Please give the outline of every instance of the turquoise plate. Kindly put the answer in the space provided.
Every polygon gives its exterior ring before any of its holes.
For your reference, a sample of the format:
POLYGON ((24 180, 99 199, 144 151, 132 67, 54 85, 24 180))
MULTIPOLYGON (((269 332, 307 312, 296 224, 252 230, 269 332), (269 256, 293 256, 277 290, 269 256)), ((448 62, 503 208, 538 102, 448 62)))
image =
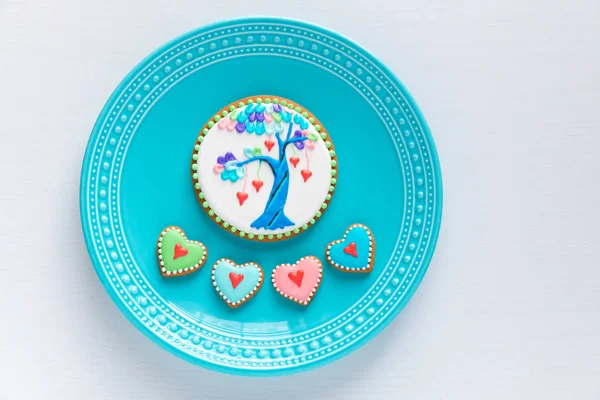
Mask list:
POLYGON ((250 18, 217 23, 183 35, 155 51, 126 76, 105 105, 91 134, 82 168, 80 194, 81 219, 88 250, 98 276, 118 307, 136 327, 160 346, 193 363, 222 372, 246 375, 282 375, 308 370, 334 361, 365 344, 384 328, 408 302, 426 272, 433 253, 441 221, 442 185, 436 150, 425 121, 415 103, 399 80, 366 50, 338 34, 307 23, 277 18, 250 18), (189 167, 194 142, 202 126, 221 108, 237 99, 266 93, 294 100, 319 117, 335 143, 339 166, 338 186, 326 214, 306 232, 283 242, 261 243, 235 237, 218 226, 204 212, 195 197, 189 167), (183 277, 166 279, 159 274, 155 251, 158 235, 168 224, 182 227, 190 239, 200 240, 208 247, 208 262, 200 271, 183 277), (222 256, 240 262, 257 261, 265 270, 265 284, 255 297, 238 309, 230 309, 211 286, 211 265, 222 256), (324 265, 323 284, 307 309, 285 299, 272 288, 269 277, 276 263, 292 262, 310 253, 320 257, 324 265), (324 254, 327 243, 342 237, 348 225, 362 222, 372 230, 376 243, 376 261, 371 274, 347 274, 326 264, 324 254))

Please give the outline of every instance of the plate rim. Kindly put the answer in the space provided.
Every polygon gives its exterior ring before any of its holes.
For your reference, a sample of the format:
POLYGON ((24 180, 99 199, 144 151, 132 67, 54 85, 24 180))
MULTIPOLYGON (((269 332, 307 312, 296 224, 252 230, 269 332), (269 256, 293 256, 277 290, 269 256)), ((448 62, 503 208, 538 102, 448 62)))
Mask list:
POLYGON ((79 201, 81 225, 87 251, 95 270, 102 284, 117 307, 135 327, 153 342, 169 352, 191 363, 213 371, 236 375, 251 376, 278 376, 294 374, 325 366, 346 356, 368 343, 388 326, 406 306, 421 283, 430 265, 439 237, 443 212, 443 183, 438 152, 432 137, 429 126, 415 100, 399 78, 381 61, 358 43, 344 35, 315 23, 293 18, 266 16, 255 16, 221 20, 197 27, 168 40, 137 63, 118 84, 104 104, 94 124, 87 143, 81 169, 79 201), (386 73, 396 86, 400 89, 419 121, 423 135, 429 147, 433 175, 436 180, 436 188, 432 194, 437 208, 432 216, 432 221, 429 245, 423 255, 421 267, 406 290, 404 297, 393 307, 387 315, 357 341, 335 353, 322 358, 316 362, 295 364, 280 368, 258 369, 229 366, 194 357, 158 337, 148 326, 139 321, 125 305, 123 301, 111 287, 111 283, 103 272, 103 262, 94 253, 96 247, 91 229, 91 224, 87 218, 87 195, 86 191, 87 171, 90 167, 93 156, 93 143, 100 134, 100 128, 110 111, 110 106, 119 96, 123 89, 148 61, 188 36, 209 30, 237 23, 276 23, 296 25, 302 28, 320 30, 347 43, 368 56, 369 61, 386 73))

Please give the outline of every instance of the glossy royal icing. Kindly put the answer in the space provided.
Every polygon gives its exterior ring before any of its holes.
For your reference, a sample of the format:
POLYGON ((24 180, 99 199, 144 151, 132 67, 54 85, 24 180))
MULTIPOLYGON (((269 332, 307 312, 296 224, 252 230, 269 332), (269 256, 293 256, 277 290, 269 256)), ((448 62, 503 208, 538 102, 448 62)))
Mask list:
POLYGON ((346 231, 342 239, 331 242, 326 249, 326 258, 329 263, 336 268, 348 272, 370 272, 373 268, 375 256, 375 244, 372 233, 369 228, 361 224, 352 224, 346 231))
POLYGON ((229 259, 224 258, 217 261, 214 265, 212 271, 212 277, 213 285, 220 296, 230 307, 234 308, 238 307, 255 295, 262 285, 263 281, 263 270, 255 263, 247 263, 239 266, 229 259))
POLYGON ((204 245, 199 241, 188 240, 184 232, 181 228, 174 226, 169 226, 162 231, 157 242, 157 254, 160 273, 166 277, 171 277, 189 274, 196 271, 205 263, 207 255, 207 251, 204 245))
POLYGON ((283 99, 269 98, 250 98, 230 106, 206 125, 195 147, 192 168, 193 181, 200 202, 209 215, 223 227, 242 237, 268 241, 285 239, 303 231, 316 222, 326 208, 334 192, 337 172, 337 160, 331 141, 318 122, 307 112, 283 99))
POLYGON ((272 273, 272 283, 277 292, 286 298, 304 306, 308 305, 313 299, 321 283, 323 270, 322 265, 319 259, 313 256, 308 256, 302 258, 294 264, 281 264, 276 266, 272 273))

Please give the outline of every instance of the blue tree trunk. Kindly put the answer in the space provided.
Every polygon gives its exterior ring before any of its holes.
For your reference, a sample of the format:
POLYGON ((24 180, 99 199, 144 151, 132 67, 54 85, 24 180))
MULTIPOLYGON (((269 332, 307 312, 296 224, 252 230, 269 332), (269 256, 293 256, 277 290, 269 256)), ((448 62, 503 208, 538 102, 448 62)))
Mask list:
POLYGON ((271 166, 274 177, 274 182, 267 202, 263 214, 256 219, 250 226, 254 228, 263 228, 267 230, 272 230, 281 229, 286 227, 296 225, 284 213, 284 207, 287 200, 289 185, 289 169, 287 161, 285 158, 285 150, 281 149, 279 162, 277 166, 271 166))

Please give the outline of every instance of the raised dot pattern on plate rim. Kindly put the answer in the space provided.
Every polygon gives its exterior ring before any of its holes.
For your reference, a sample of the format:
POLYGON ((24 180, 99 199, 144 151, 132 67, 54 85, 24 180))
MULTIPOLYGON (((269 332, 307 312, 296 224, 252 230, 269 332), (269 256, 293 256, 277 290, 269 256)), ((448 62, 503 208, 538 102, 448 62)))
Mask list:
POLYGON ((441 190, 437 168, 437 158, 426 127, 401 86, 363 50, 319 28, 301 26, 291 21, 280 23, 268 20, 215 26, 193 32, 172 42, 161 49, 136 69, 137 77, 128 76, 109 103, 112 107, 96 125, 97 136, 89 152, 93 163, 82 190, 90 204, 89 209, 83 210, 93 231, 93 248, 102 267, 98 271, 114 289, 114 295, 141 324, 178 349, 193 357, 236 369, 279 369, 303 365, 347 349, 378 326, 409 290, 424 273, 431 256, 430 242, 436 239, 439 226, 439 205, 433 199, 441 190), (117 194, 121 167, 128 145, 142 117, 166 89, 205 65, 246 54, 270 54, 289 57, 325 67, 349 83, 364 96, 386 124, 397 148, 404 174, 406 208, 397 247, 377 281, 360 301, 339 317, 319 327, 286 338, 266 341, 229 337, 201 326, 194 326, 190 320, 167 307, 139 273, 131 257, 122 233, 117 194), (415 225, 413 215, 418 213, 420 223, 415 225), (409 252, 409 242, 417 245, 409 252), (232 36, 243 40, 224 40, 232 36), (405 252, 411 253, 407 264, 405 252), (324 346, 315 346, 320 340, 324 346))

